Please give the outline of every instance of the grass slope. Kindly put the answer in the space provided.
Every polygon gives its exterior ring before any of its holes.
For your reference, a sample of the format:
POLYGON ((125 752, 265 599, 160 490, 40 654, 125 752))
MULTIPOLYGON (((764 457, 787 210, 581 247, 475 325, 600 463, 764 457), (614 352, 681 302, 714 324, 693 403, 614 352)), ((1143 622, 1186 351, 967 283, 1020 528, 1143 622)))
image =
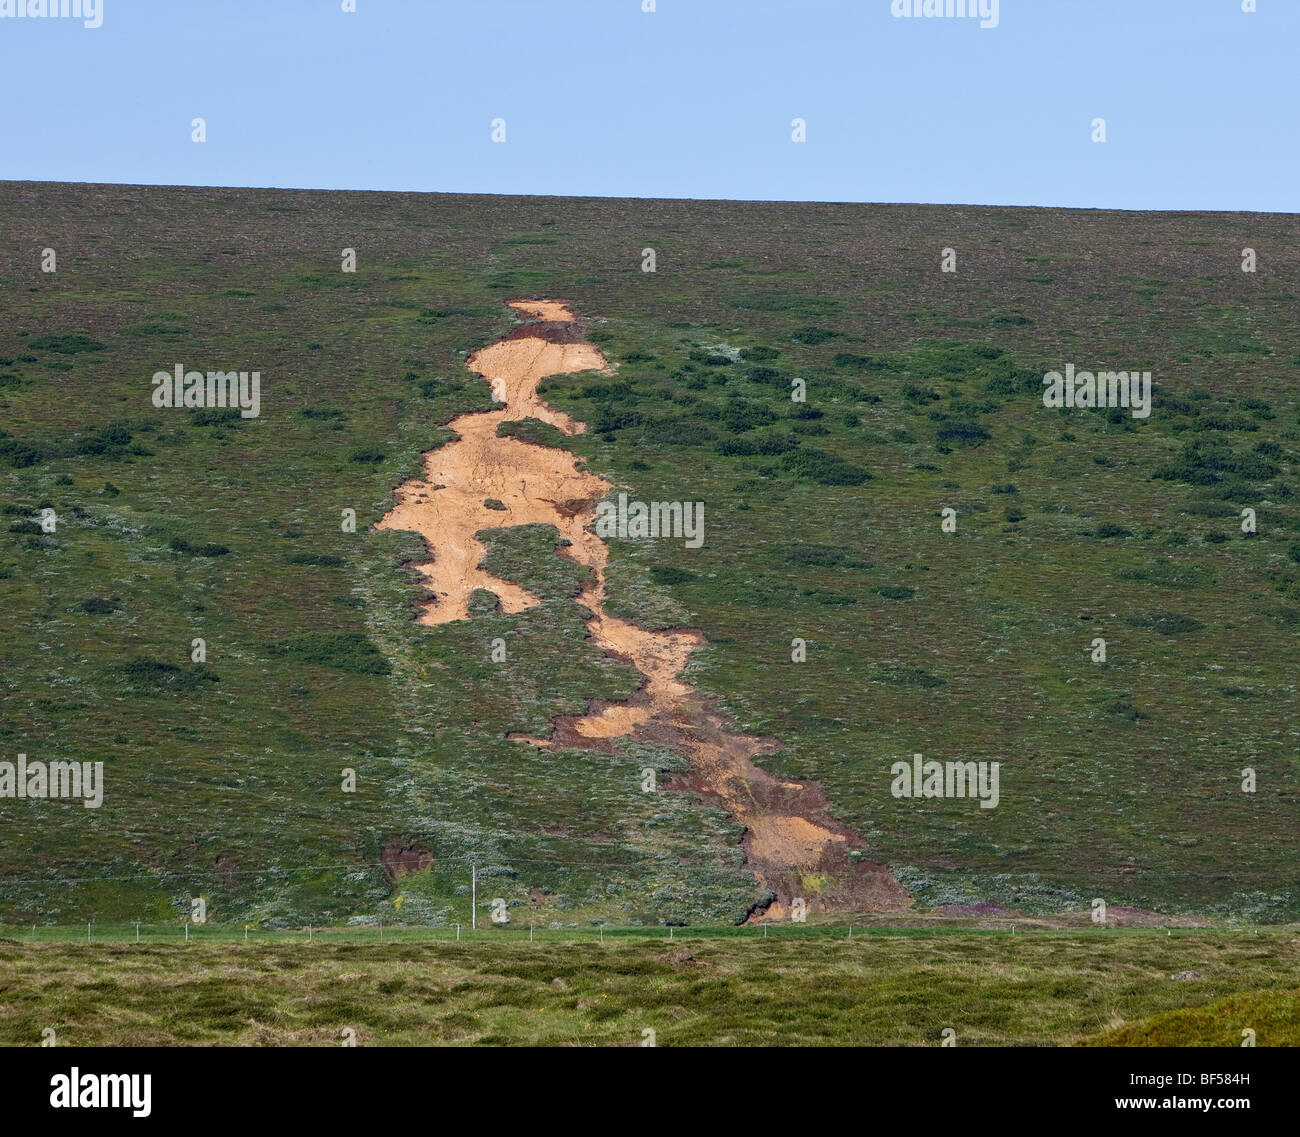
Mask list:
POLYGON ((542 294, 570 299, 619 373, 552 380, 545 397, 591 426, 566 446, 636 498, 707 502, 705 547, 611 541, 611 607, 655 625, 695 624, 710 638, 688 675, 744 728, 781 740, 769 770, 821 782, 832 809, 928 905, 988 900, 1036 911, 1107 902, 1269 921, 1300 914, 1295 682, 1300 615, 1300 333, 1294 321, 1300 242, 1290 217, 132 188, 2 183, 0 284, 7 303, 0 341, 0 601, 9 617, 0 650, 0 757, 105 762, 106 805, 0 800, 0 920, 176 920, 202 895, 215 922, 469 921, 469 856, 478 857, 483 915, 495 897, 547 924, 739 920, 759 894, 740 864, 735 823, 682 794, 642 794, 641 768, 680 769, 682 760, 652 748, 539 754, 504 739, 633 690, 635 674, 586 644, 571 577, 543 532, 502 537, 488 555, 546 598, 540 609, 429 630, 414 623, 416 539, 368 531, 454 415, 491 402, 463 358, 509 330, 505 299, 542 294), (1039 378, 1066 364, 1153 370, 1158 388, 1150 420, 1042 408, 1039 378), (891 798, 889 764, 911 754, 1004 762, 1001 806, 891 798), (262 417, 153 408, 149 376, 176 365, 262 371, 262 417), (960 251, 957 275, 938 272, 942 247, 960 251), (1239 271, 1245 245, 1260 250, 1259 274, 1239 271), (59 273, 38 271, 44 246, 59 250, 59 273), (31 520, 45 506, 60 518, 52 535, 31 520), (338 271, 343 247, 358 249, 358 273, 338 271), (941 508, 958 510, 958 533, 940 532, 941 508), (1241 533, 1243 507, 1258 511, 1258 535, 1241 533), (658 249, 658 273, 639 271, 645 246, 658 249), (792 638, 808 641, 808 662, 790 663, 792 638), (1109 641, 1105 665, 1088 658, 1095 636, 1109 641), (1240 792, 1244 767, 1257 770, 1258 793, 1240 792), (490 662, 496 636, 510 644, 506 664, 490 662), (807 403, 790 402, 791 379, 807 383, 807 403), (193 639, 206 640, 207 663, 191 663, 193 639))

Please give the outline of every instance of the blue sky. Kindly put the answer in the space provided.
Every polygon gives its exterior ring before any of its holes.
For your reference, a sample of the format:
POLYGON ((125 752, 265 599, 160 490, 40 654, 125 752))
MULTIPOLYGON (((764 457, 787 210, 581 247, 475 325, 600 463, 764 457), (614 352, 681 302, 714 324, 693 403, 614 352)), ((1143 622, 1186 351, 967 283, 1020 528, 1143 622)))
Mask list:
POLYGON ((893 18, 890 0, 656 0, 657 12, 643 13, 641 0, 356 0, 356 13, 342 12, 342 0, 103 0, 103 25, 89 30, 73 19, 0 19, 0 68, 6 92, 0 123, 0 179, 613 196, 974 203, 1151 209, 1296 210, 1300 187, 1296 110, 1300 105, 1300 0, 1258 0, 1258 13, 1242 13, 1242 0, 1000 0, 997 28, 981 29, 978 20, 893 18), (191 120, 205 118, 208 142, 191 142, 191 120), (492 119, 506 119, 506 143, 491 142, 492 119), (795 117, 807 122, 807 143, 790 141, 795 117), (1108 141, 1094 144, 1091 123, 1106 118, 1108 141))

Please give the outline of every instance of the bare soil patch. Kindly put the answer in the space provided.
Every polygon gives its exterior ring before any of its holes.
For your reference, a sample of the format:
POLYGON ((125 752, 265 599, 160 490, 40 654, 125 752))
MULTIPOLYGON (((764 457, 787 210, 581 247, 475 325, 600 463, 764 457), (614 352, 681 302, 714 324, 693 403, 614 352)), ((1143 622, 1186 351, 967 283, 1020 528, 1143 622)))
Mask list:
POLYGON ((608 548, 588 527, 612 485, 600 477, 578 469, 572 454, 496 434, 499 423, 531 417, 552 424, 568 436, 583 432, 585 425, 547 405, 536 393, 541 379, 562 373, 613 370, 597 348, 581 338, 582 325, 562 300, 511 301, 510 308, 543 322, 519 325, 509 336, 471 355, 466 363, 490 384, 503 409, 460 416, 449 424, 460 438, 425 455, 425 476, 398 487, 396 506, 379 522, 379 528, 413 530, 423 535, 432 559, 418 566, 432 594, 420 619, 429 626, 468 618, 469 597, 476 588, 494 592, 504 613, 513 614, 541 603, 535 595, 478 567, 486 551, 475 535, 483 529, 537 523, 553 525, 571 543, 559 553, 591 568, 594 580, 576 598, 588 610, 587 633, 605 653, 629 662, 645 679, 634 697, 617 705, 593 700, 586 714, 556 719, 550 739, 510 736, 534 746, 611 749, 617 740, 631 737, 663 743, 688 758, 692 771, 672 785, 717 800, 746 830, 743 842, 750 870, 778 898, 750 918, 784 918, 794 897, 804 898, 808 910, 896 911, 910 903, 907 893, 885 867, 867 861, 856 835, 831 819, 819 786, 776 779, 754 763, 753 756, 780 748, 775 741, 735 733, 680 676, 692 652, 707 642, 696 629, 649 630, 605 612, 608 548), (504 504, 504 510, 486 508, 488 498, 504 504))

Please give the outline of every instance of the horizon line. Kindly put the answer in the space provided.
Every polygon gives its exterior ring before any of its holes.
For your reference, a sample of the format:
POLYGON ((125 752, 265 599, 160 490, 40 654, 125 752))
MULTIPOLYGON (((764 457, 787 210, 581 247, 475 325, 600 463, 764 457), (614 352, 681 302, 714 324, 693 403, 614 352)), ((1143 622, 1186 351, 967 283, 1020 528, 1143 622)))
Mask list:
POLYGON ((837 206, 878 206, 894 208, 920 207, 927 208, 1037 210, 1101 213, 1198 215, 1203 214, 1233 215, 1238 214, 1287 217, 1300 215, 1300 210, 1225 209, 1207 208, 1141 208, 1129 207, 934 201, 899 201, 836 199, 691 197, 596 194, 550 194, 444 190, 327 188, 301 186, 112 182, 18 179, 0 178, 0 187, 19 186, 80 186, 102 188, 177 190, 227 190, 257 192, 330 194, 380 194, 441 197, 533 198, 538 200, 672 202, 707 204, 837 206))

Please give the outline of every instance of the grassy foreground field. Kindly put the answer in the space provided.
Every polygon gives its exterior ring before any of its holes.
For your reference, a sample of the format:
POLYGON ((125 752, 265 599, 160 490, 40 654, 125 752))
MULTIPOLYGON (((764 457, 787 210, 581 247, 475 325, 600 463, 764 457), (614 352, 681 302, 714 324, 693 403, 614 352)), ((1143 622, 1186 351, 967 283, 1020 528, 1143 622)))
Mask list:
POLYGON ((1254 1030, 1259 1047, 1300 1045, 1300 934, 1293 926, 1242 932, 1043 932, 1019 934, 876 929, 849 939, 843 928, 796 935, 787 927, 765 938, 754 928, 719 936, 692 932, 670 944, 661 938, 608 936, 605 944, 484 934, 459 943, 216 943, 122 945, 29 944, 0 940, 0 1044, 33 1046, 50 1027, 61 1045, 339 1045, 350 1028, 358 1045, 518 1044, 641 1046, 651 1030, 656 1045, 939 1045, 950 1028, 958 1045, 1241 1045, 1243 1029, 1254 1030), (1192 970, 1199 978, 1170 978, 1192 970))

